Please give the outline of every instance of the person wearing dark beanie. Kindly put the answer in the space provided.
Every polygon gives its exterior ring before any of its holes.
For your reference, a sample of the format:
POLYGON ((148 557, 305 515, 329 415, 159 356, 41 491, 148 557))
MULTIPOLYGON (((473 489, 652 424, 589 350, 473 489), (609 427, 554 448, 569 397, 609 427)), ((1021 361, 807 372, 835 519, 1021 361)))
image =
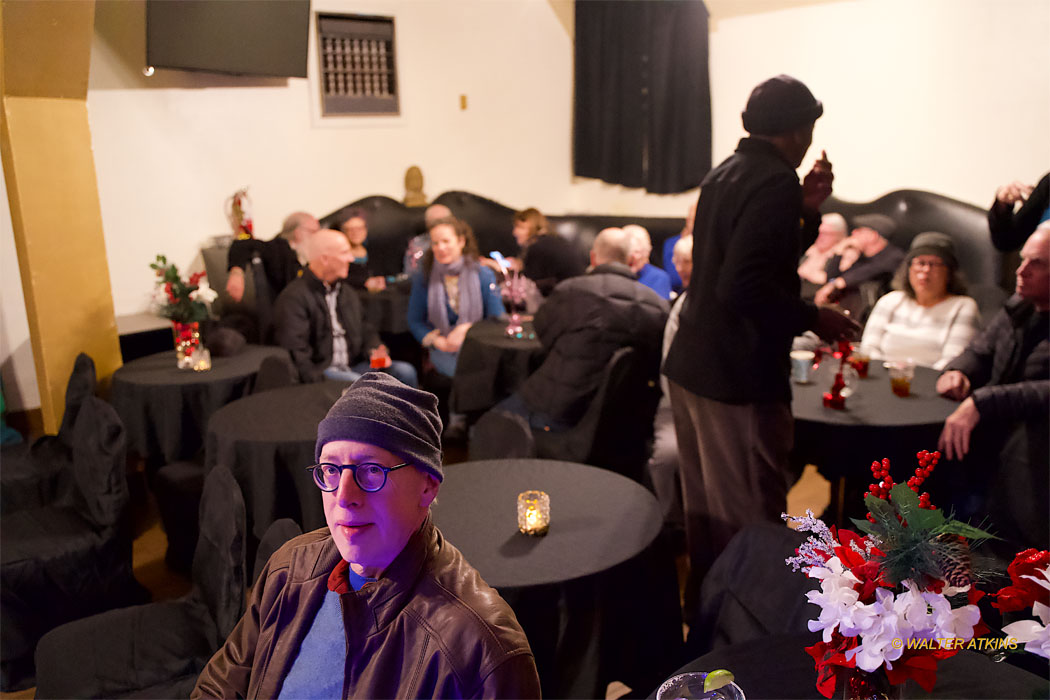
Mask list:
POLYGON ((813 141, 814 126, 825 107, 800 80, 780 74, 754 87, 741 117, 749 136, 740 140, 735 153, 706 175, 701 185, 694 224, 693 264, 687 302, 681 309, 679 329, 664 362, 677 436, 690 570, 684 598, 688 623, 699 600, 699 581, 739 528, 758 521, 776 522, 785 508, 793 421, 790 407, 789 354, 794 336, 810 329, 831 342, 856 331, 856 324, 835 308, 818 308, 800 297, 801 283, 796 270, 801 253, 815 240, 820 220, 819 207, 831 193, 832 169, 823 151, 801 184, 797 172, 813 141))
POLYGON ((388 374, 368 372, 346 389, 319 423, 312 480, 320 490, 328 527, 291 539, 270 558, 253 589, 247 612, 199 677, 191 697, 541 697, 533 654, 512 610, 432 523, 430 510, 444 477, 436 396, 410 387, 388 374))

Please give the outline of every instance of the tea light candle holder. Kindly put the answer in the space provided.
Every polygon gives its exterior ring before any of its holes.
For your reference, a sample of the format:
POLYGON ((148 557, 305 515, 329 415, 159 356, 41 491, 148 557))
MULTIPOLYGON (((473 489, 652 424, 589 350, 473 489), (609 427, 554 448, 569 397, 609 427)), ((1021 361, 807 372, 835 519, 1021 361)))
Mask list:
POLYGON ((519 494, 517 498, 517 519, 519 531, 529 536, 541 536, 548 533, 550 521, 550 500, 548 494, 542 491, 530 490, 519 494))

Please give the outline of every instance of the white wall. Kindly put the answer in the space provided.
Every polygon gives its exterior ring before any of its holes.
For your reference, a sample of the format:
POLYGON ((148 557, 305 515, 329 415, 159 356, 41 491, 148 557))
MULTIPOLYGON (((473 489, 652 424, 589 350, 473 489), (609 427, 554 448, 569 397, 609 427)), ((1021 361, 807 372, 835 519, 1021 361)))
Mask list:
MULTIPOLYGON (((98 2, 88 104, 116 314, 145 310, 153 279, 147 265, 158 251, 185 268, 209 236, 228 232, 222 202, 238 188, 249 185, 257 233, 268 237, 287 213, 300 208, 323 214, 369 193, 402 196, 404 170, 414 163, 422 168, 429 198, 449 189, 471 190, 515 207, 536 206, 549 213, 581 212, 681 216, 697 195, 656 196, 571 176, 572 38, 559 16, 565 0, 313 0, 313 10, 394 16, 403 107, 401 117, 320 119, 315 83, 316 66, 311 42, 310 79, 270 80, 163 71, 144 78, 144 12, 142 2, 98 2), (460 94, 468 95, 468 110, 459 110, 460 94)), ((901 187, 927 189, 985 206, 999 183, 1016 178, 1034 182, 1050 164, 1050 4, 1043 0, 846 0, 714 20, 710 39, 715 163, 730 155, 742 133, 739 114, 753 85, 784 71, 805 80, 827 107, 815 133, 814 153, 825 147, 836 171, 836 194, 861 201, 901 187)), ((12 349, 28 345, 24 309, 11 274, 1 283, 4 338, 0 358, 6 369, 12 349)), ((4 273, 11 269, 10 228, 0 219, 4 273)), ((18 387, 24 406, 34 406, 31 387, 18 387)))

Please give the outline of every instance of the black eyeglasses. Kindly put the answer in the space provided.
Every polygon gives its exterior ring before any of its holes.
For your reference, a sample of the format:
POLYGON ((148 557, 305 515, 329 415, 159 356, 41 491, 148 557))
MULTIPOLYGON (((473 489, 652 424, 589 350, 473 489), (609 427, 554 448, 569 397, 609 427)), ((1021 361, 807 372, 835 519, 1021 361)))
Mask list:
POLYGON ((937 269, 948 266, 943 261, 937 260, 926 260, 912 259, 910 263, 910 267, 917 270, 926 269, 937 269))
POLYGON ((387 467, 379 464, 367 463, 340 465, 329 463, 321 463, 308 467, 307 470, 312 472, 315 483, 323 492, 333 492, 338 489, 343 470, 350 469, 357 484, 363 491, 372 493, 380 491, 385 485, 389 472, 408 466, 408 463, 402 463, 391 467, 387 467))

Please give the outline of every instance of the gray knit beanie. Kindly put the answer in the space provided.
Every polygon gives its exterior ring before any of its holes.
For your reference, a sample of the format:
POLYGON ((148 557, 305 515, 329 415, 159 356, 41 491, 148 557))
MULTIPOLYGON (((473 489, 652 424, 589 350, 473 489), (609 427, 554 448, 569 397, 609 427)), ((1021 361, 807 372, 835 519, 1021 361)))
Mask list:
POLYGON ((919 255, 930 254, 939 257, 952 270, 958 269, 958 263, 953 242, 950 236, 939 232, 925 232, 919 234, 913 239, 905 261, 910 264, 911 260, 919 255))
POLYGON ((367 443, 384 449, 435 476, 439 481, 443 481, 441 442, 442 424, 437 409, 437 398, 431 393, 409 387, 390 375, 378 372, 368 372, 346 389, 318 425, 315 459, 319 461, 323 446, 330 441, 351 440, 367 443))

